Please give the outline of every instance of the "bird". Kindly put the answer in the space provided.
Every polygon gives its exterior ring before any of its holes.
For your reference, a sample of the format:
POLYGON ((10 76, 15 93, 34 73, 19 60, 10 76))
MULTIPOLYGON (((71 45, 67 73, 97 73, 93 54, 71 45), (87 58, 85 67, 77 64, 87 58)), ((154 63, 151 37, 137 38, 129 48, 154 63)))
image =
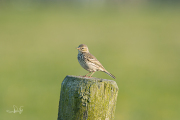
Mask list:
POLYGON ((90 72, 84 76, 82 77, 89 77, 87 76, 87 75, 91 73, 93 73, 89 76, 90 78, 96 71, 100 71, 104 72, 110 76, 115 79, 116 77, 107 71, 102 65, 96 58, 95 56, 94 56, 90 53, 88 48, 87 45, 83 44, 80 44, 77 49, 78 49, 78 53, 77 57, 79 64, 86 70, 90 72))

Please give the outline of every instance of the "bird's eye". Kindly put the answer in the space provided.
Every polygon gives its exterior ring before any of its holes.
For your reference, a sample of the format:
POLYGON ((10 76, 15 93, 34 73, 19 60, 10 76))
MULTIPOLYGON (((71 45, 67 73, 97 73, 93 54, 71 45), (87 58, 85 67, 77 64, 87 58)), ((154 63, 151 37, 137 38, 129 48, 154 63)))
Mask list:
POLYGON ((83 47, 82 49, 84 49, 83 47))

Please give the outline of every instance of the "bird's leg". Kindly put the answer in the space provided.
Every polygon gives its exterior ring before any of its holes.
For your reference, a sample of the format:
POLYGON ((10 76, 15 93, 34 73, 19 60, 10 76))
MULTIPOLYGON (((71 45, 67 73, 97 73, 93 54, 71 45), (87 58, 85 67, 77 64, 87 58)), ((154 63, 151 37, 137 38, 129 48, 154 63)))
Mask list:
POLYGON ((95 72, 95 71, 89 76, 90 78, 95 72))
POLYGON ((87 77, 87 75, 91 73, 90 71, 89 73, 82 77, 87 77))

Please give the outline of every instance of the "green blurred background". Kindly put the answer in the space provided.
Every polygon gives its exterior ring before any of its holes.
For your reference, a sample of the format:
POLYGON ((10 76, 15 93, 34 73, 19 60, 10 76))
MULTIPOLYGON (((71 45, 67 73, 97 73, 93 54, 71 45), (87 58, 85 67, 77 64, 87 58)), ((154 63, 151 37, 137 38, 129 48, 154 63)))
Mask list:
MULTIPOLYGON (((76 2, 68 1, 69 4, 56 1, 51 2, 47 1, 38 1, 28 0, 24 1, 18 0, 10 1, 1 0, 0 3, 0 120, 56 120, 57 118, 61 84, 66 75, 85 75, 87 72, 78 64, 77 57, 78 52, 76 48, 80 44, 87 44, 91 52, 103 65, 107 70, 116 76, 115 80, 119 86, 119 91, 116 109, 115 120, 180 120, 180 7, 179 3, 166 0, 166 2, 159 1, 155 3, 147 0, 128 1, 84 2, 76 2), (17 107, 24 106, 22 114, 16 113, 7 113, 6 110, 13 110, 13 105, 16 105, 17 107)), ((106 74, 101 72, 97 72, 92 76, 100 78, 113 79, 106 74)))

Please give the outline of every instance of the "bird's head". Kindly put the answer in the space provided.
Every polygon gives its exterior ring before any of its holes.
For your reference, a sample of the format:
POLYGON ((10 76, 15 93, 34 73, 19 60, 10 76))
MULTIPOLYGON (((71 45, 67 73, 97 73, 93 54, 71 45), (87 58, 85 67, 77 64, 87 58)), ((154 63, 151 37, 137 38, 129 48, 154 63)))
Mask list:
POLYGON ((77 48, 79 52, 87 52, 88 54, 89 51, 87 45, 83 44, 81 44, 81 46, 80 44, 78 48, 77 48))

